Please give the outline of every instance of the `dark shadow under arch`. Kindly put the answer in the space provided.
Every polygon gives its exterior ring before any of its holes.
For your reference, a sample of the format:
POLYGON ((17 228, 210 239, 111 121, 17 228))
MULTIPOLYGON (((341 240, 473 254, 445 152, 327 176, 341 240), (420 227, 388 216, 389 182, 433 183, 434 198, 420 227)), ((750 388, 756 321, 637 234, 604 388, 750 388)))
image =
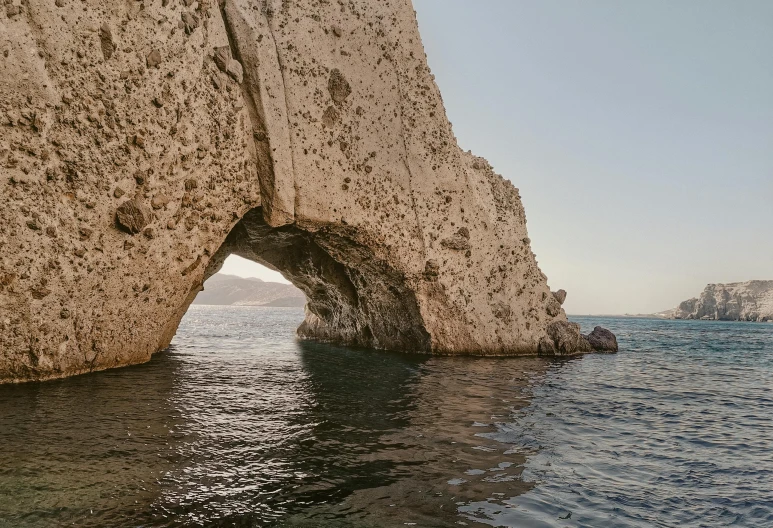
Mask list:
POLYGON ((372 348, 419 352, 429 352, 431 348, 431 337, 424 327, 414 289, 410 288, 404 275, 376 257, 372 250, 357 241, 355 234, 343 226, 307 230, 291 225, 274 228, 264 222, 262 208, 257 208, 248 212, 234 227, 210 263, 205 274, 205 280, 217 271, 228 256, 234 254, 259 263, 280 272, 307 296, 306 316, 297 333, 301 338, 372 348))

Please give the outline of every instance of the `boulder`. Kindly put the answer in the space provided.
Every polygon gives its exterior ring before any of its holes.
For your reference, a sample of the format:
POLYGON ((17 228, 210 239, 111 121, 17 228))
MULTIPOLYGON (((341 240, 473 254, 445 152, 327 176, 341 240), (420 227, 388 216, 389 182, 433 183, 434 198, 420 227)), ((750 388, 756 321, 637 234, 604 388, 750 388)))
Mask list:
POLYGON ((581 337, 580 326, 579 324, 561 320, 550 323, 547 327, 547 336, 552 342, 555 348, 555 353, 561 355, 566 355, 575 353, 580 345, 581 337))
POLYGON ((618 345, 616 337, 611 331, 600 326, 596 326, 592 332, 585 337, 585 338, 592 349, 597 352, 604 352, 611 353, 618 352, 618 345))
POLYGON ((593 352, 604 352, 609 353, 618 351, 616 336, 610 331, 598 326, 587 336, 581 334, 579 324, 558 320, 549 324, 546 329, 547 335, 540 340, 539 347, 539 354, 548 356, 555 355, 572 355, 593 352))

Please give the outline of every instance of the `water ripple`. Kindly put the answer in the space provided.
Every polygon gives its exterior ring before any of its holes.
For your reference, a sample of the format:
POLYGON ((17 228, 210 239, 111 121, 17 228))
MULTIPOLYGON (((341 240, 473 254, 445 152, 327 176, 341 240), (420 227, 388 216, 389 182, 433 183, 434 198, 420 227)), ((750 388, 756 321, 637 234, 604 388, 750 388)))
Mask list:
POLYGON ((417 357, 296 342, 292 334, 303 314, 296 309, 193 307, 184 319, 172 348, 145 365, 41 384, 0 386, 0 527, 75 526, 91 527, 256 526, 320 527, 579 526, 773 526, 773 423, 773 325, 729 323, 576 318, 588 330, 598 323, 616 329, 624 351, 615 356, 591 356, 568 360, 417 357))

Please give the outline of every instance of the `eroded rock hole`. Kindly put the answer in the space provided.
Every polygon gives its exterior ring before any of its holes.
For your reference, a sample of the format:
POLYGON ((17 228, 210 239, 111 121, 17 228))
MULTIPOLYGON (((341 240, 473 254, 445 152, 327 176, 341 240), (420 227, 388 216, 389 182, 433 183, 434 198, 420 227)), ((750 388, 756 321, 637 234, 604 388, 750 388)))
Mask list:
POLYGON ((298 329, 298 335, 303 338, 366 347, 405 351, 430 351, 430 337, 423 325, 415 295, 406 283, 405 276, 378 259, 368 247, 357 241, 357 233, 340 226, 322 226, 307 230, 294 225, 273 228, 265 223, 261 208, 256 208, 245 215, 239 223, 234 227, 207 270, 207 276, 216 272, 228 256, 234 254, 281 272, 283 276, 304 292, 307 298, 304 321, 298 329))

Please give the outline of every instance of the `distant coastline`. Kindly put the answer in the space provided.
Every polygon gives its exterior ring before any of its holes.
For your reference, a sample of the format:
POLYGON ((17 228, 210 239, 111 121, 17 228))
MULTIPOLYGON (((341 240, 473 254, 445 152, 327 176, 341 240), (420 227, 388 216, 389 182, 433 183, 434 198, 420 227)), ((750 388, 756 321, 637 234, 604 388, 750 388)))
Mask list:
POLYGON ((682 302, 676 308, 649 314, 610 314, 574 315, 581 317, 616 317, 650 319, 675 320, 727 321, 773 323, 773 280, 749 280, 751 281, 721 284, 717 283, 708 284, 700 295, 682 302))
POLYGON ((763 321, 759 321, 735 319, 708 319, 710 318, 695 319, 672 317, 667 316, 662 313, 654 313, 652 314, 567 314, 567 318, 582 317, 587 318, 591 317, 604 318, 617 318, 640 319, 645 319, 671 321, 684 321, 688 320, 693 321, 709 321, 730 322, 773 323, 773 318, 763 321))
POLYGON ((246 278, 219 273, 212 276, 204 285, 204 290, 199 293, 193 303, 195 305, 226 306, 294 307, 303 307, 306 303, 306 298, 303 292, 292 285, 273 282, 266 282, 256 278, 246 278))
POLYGON ((760 322, 773 322, 773 280, 749 280, 751 281, 722 284, 716 283, 708 284, 700 295, 682 302, 676 308, 656 314, 669 319, 760 322))

